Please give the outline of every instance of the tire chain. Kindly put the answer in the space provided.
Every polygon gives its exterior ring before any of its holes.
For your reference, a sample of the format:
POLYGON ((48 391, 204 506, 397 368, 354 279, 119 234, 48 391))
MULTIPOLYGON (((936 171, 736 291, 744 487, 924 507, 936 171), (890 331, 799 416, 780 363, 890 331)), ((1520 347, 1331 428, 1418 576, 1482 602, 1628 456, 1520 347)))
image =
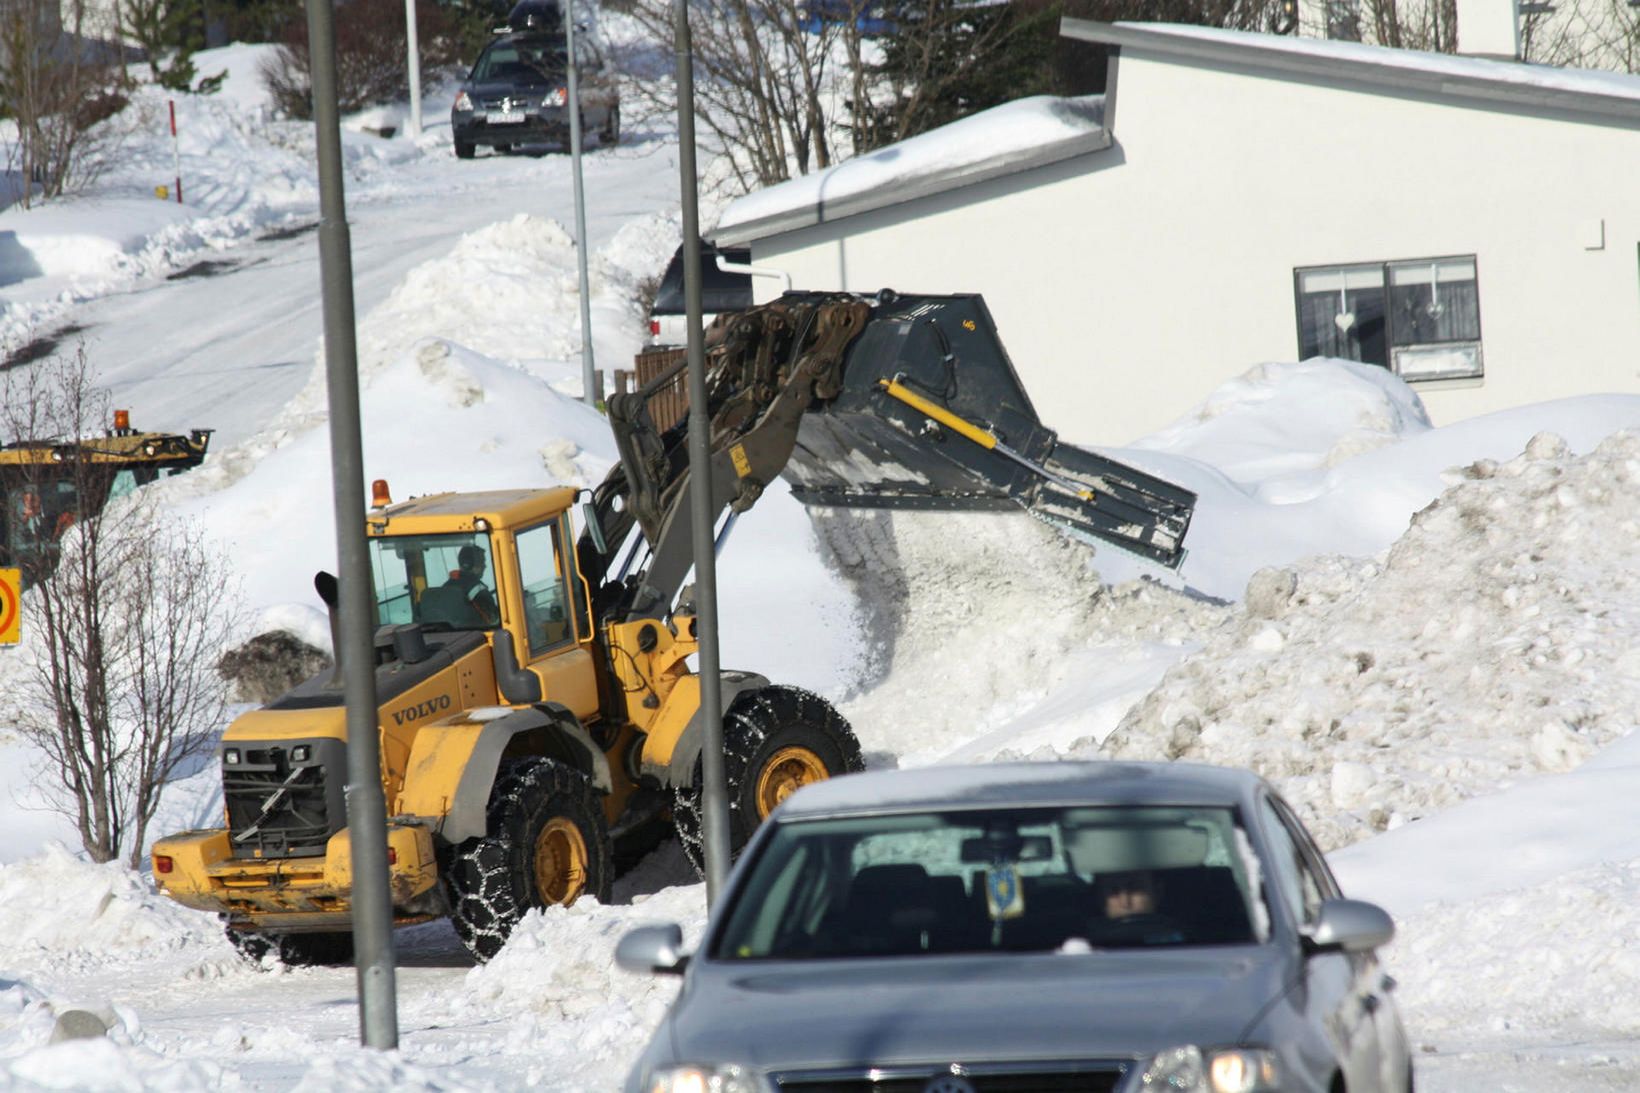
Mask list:
MULTIPOLYGON (((527 821, 531 801, 557 794, 582 795, 584 806, 593 813, 600 809, 582 775, 548 759, 527 759, 504 762, 489 800, 486 836, 468 839, 452 850, 447 874, 451 904, 450 921, 462 943, 481 963, 492 959, 506 943, 512 931, 533 904, 529 899, 532 848, 515 845, 514 838, 527 821)), ((588 894, 606 900, 609 873, 606 847, 588 847, 592 867, 598 870, 595 884, 589 885, 588 894)))
MULTIPOLYGON (((843 774, 865 769, 859 743, 839 713, 822 697, 801 687, 776 685, 739 694, 724 716, 724 757, 725 779, 729 800, 730 856, 733 861, 761 820, 743 816, 741 791, 753 758, 775 728, 796 722, 820 730, 839 749, 843 774)), ((701 790, 698 784, 675 788, 673 810, 679 839, 685 854, 698 873, 705 875, 701 790)))

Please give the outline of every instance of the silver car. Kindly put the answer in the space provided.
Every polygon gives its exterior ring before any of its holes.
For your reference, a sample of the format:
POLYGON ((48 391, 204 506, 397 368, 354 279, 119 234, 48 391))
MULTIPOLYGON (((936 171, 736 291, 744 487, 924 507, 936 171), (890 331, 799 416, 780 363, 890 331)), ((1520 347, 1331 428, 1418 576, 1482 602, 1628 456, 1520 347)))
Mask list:
POLYGON ((1047 1093, 1053 1091, 1208 1093, 1409 1091, 1413 1069, 1388 977, 1373 952, 1394 934, 1390 916, 1372 904, 1346 899, 1310 837, 1268 782, 1247 771, 1185 764, 1051 763, 970 766, 862 774, 821 782, 797 792, 769 817, 744 852, 709 919, 699 952, 685 956, 677 925, 642 926, 620 940, 616 960, 628 970, 684 976, 678 998, 629 1075, 630 1093, 1047 1093))

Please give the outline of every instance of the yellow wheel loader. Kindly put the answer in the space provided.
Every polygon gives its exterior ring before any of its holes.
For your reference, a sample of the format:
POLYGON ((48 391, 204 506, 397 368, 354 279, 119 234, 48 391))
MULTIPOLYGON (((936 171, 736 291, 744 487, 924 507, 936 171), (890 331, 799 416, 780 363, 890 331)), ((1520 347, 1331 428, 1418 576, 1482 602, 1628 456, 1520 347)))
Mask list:
MULTIPOLYGON (((476 959, 492 959, 529 908, 609 895, 615 841, 671 820, 696 868, 700 867, 700 682, 686 663, 697 648, 693 603, 684 583, 692 564, 686 420, 659 430, 649 417, 649 401, 671 376, 608 403, 620 461, 580 508, 574 488, 438 494, 392 504, 383 485, 365 519, 377 616, 375 658, 391 892, 399 924, 446 916, 476 959)), ((1075 531, 1175 565, 1193 497, 1186 491, 1057 441, 1037 423, 979 298, 791 294, 714 324, 707 343, 712 512, 732 523, 784 469, 817 504, 994 508, 1024 506, 1075 531)), ((346 960, 350 947, 351 852, 345 814, 346 739, 340 673, 325 672, 232 723, 219 746, 226 826, 161 838, 151 851, 156 882, 181 903, 223 914, 230 934, 248 953, 275 951, 291 962, 346 960)), ((863 768, 859 744, 847 722, 821 697, 742 671, 723 671, 724 741, 733 851, 775 806, 803 785, 863 768)), ((335 580, 322 573, 315 581, 334 618, 335 580)))
POLYGON ((196 429, 187 434, 139 431, 131 427, 127 410, 115 410, 113 426, 103 436, 79 439, 22 439, 0 446, 0 567, 19 567, 27 585, 44 579, 56 567, 62 535, 79 519, 99 513, 107 502, 159 478, 186 471, 204 462, 212 430, 196 429))

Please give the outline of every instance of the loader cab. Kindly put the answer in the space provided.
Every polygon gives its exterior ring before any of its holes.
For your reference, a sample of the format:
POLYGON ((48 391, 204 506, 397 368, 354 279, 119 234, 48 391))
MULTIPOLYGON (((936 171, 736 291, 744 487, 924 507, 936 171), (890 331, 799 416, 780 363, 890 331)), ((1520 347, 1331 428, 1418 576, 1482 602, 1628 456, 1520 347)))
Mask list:
POLYGON ((594 635, 575 558, 568 516, 576 491, 561 489, 445 494, 378 506, 366 520, 378 627, 418 624, 432 642, 446 631, 484 633, 493 661, 498 698, 510 705, 556 702, 585 720, 596 719, 599 709, 597 681, 591 650, 594 635))
POLYGON ((430 629, 489 630, 500 624, 495 597, 494 568, 489 535, 477 531, 377 538, 370 541, 370 555, 378 626, 419 623, 430 629))

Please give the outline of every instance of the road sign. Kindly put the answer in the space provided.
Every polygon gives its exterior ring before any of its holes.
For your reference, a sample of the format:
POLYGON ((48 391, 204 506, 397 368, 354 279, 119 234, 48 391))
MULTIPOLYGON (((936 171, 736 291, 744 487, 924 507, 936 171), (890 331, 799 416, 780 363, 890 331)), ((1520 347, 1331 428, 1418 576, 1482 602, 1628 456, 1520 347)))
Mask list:
POLYGON ((0 644, 16 644, 20 639, 21 590, 20 570, 16 568, 0 568, 0 644))

